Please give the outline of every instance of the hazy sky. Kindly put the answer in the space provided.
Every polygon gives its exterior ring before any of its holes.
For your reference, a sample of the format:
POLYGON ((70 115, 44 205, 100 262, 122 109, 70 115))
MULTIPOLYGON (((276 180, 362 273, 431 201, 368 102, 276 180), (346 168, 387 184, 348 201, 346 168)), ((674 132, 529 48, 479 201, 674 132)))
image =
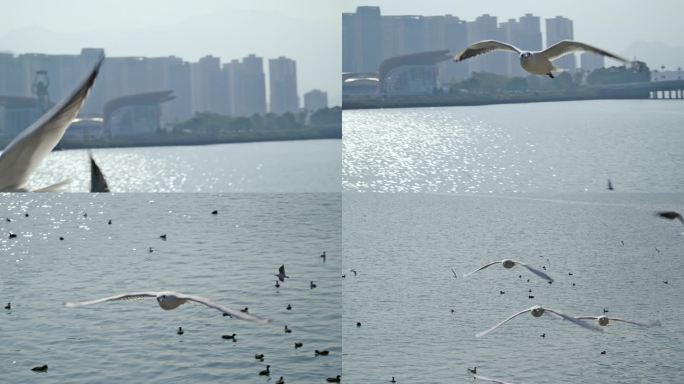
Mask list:
MULTIPOLYGON (((330 104, 340 105, 341 94, 340 77, 341 69, 341 3, 337 1, 307 0, 253 0, 249 1, 221 0, 126 0, 108 1, 74 0, 47 1, 41 0, 3 1, 3 9, 0 15, 0 50, 18 53, 32 52, 70 54, 77 54, 82 47, 104 47, 108 56, 163 56, 174 55, 193 61, 207 54, 219 56, 224 62, 254 53, 267 59, 283 55, 297 60, 299 96, 315 87, 328 92, 330 104)), ((267 60, 264 69, 268 73, 267 60)))
POLYGON ((657 44, 646 45, 642 42, 650 43, 655 42, 672 46, 684 47, 684 0, 586 0, 570 1, 512 0, 422 0, 418 1, 400 0, 373 0, 361 1, 341 0, 343 12, 353 12, 358 5, 379 5, 383 14, 388 15, 414 14, 419 15, 438 15, 451 14, 470 21, 485 13, 498 17, 500 21, 519 17, 527 13, 532 13, 542 18, 542 33, 544 33, 544 18, 551 18, 560 15, 574 20, 575 39, 596 45, 615 52, 627 54, 630 58, 635 55, 641 59, 645 57, 650 65, 660 65, 660 60, 670 67, 677 64, 684 67, 684 48, 674 52, 656 48, 657 44))

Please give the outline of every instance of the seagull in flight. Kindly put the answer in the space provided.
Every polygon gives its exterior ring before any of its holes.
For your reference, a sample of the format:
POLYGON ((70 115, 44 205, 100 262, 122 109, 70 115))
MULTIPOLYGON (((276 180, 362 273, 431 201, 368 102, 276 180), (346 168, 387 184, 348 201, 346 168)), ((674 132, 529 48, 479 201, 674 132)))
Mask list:
POLYGON ((545 273, 541 271, 527 265, 521 262, 508 259, 503 259, 503 260, 491 262, 471 272, 464 275, 463 278, 467 277, 476 272, 486 268, 495 264, 502 264, 504 268, 508 269, 512 268, 517 265, 520 265, 526 268, 530 271, 542 278, 553 283, 553 279, 545 273))
POLYGON ((264 324, 270 322, 270 320, 260 318, 249 313, 238 311, 212 302, 208 299, 198 296, 184 294, 171 291, 165 291, 161 292, 145 292, 127 293, 95 300, 79 302, 69 302, 65 303, 65 307, 73 308, 97 304, 112 301, 141 299, 151 297, 156 298, 159 306, 165 310, 172 310, 187 302, 194 302, 206 305, 211 308, 216 309, 234 318, 264 324))
POLYGON ((622 322, 642 327, 652 327, 661 325, 660 321, 654 321, 647 323, 642 323, 616 318, 610 318, 606 316, 577 316, 576 319, 585 320, 597 320, 599 325, 603 326, 607 326, 611 324, 611 322, 622 322))
POLYGON ((290 277, 285 274, 285 269, 284 265, 281 265, 279 268, 279 273, 274 275, 279 279, 280 282, 284 282, 284 279, 290 277))
MULTIPOLYGON (((26 186, 32 173, 36 170, 44 159, 54 148, 61 139, 68 127, 76 117, 84 103, 86 98, 94 83, 104 59, 103 55, 88 76, 72 94, 58 103, 48 111, 39 119, 19 134, 4 150, 0 156, 0 192, 27 192, 26 186)), ((67 179, 52 185, 35 190, 37 192, 57 191, 71 181, 67 179)))
POLYGON ((569 321, 584 328, 596 331, 604 331, 600 327, 593 325, 581 320, 564 314, 558 311, 548 308, 544 308, 537 305, 521 311, 511 316, 487 330, 486 330, 475 335, 479 338, 486 335, 493 331, 507 322, 520 315, 529 312, 536 318, 540 317, 544 314, 547 313, 561 319, 569 321))
POLYGON ((684 226, 684 219, 680 213, 673 211, 663 211, 655 213, 659 216, 659 217, 671 220, 678 219, 684 226))
POLYGON ((604 56, 626 63, 630 62, 624 58, 604 50, 581 42, 566 40, 560 42, 542 51, 524 51, 518 48, 513 45, 494 40, 485 40, 473 44, 455 55, 453 61, 460 62, 472 57, 494 51, 510 51, 519 55, 520 63, 523 69, 530 73, 540 75, 546 75, 554 79, 553 72, 563 71, 555 66, 550 62, 572 52, 590 52, 604 56))
POLYGON ((501 384, 512 384, 510 383, 496 379, 494 379, 471 373, 474 379, 501 384))

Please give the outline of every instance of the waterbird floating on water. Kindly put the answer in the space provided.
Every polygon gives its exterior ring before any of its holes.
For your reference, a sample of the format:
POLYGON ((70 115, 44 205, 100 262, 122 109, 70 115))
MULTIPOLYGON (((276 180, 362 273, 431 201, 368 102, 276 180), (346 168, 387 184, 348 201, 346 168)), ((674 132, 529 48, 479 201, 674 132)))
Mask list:
MULTIPOLYGON (((0 192, 27 192, 26 186, 31 176, 61 139, 69 125, 73 122, 83 105, 88 94, 94 83, 104 59, 103 55, 97 62, 95 66, 87 77, 73 93, 58 103, 10 142, 0 155, 0 192)), ((46 187, 40 188, 35 192, 46 192, 58 190, 71 181, 67 179, 46 187)))
POLYGON ((650 327, 659 326, 662 324, 658 320, 646 323, 637 322, 616 318, 610 318, 606 316, 576 316, 575 319, 586 320, 598 320, 598 324, 602 326, 607 326, 611 324, 611 322, 622 322, 642 327, 650 327))
POLYGON ((33 367, 31 370, 35 372, 47 372, 48 370, 48 365, 43 365, 41 366, 33 367))
POLYGON ((513 45, 494 40, 485 40, 473 44, 455 55, 453 61, 458 62, 483 54, 494 51, 509 51, 519 54, 520 65, 529 73, 540 75, 546 75, 554 79, 553 72, 558 72, 563 70, 555 67, 551 61, 559 58, 567 54, 584 51, 606 56, 625 63, 630 62, 624 58, 604 50, 581 42, 566 40, 560 42, 542 51, 523 51, 513 45))
POLYGON ((655 213, 659 216, 659 217, 671 220, 678 219, 684 226, 684 219, 680 213, 673 211, 663 211, 655 213))
POLYGON ((512 268, 517 265, 520 265, 526 268, 530 271, 539 276, 551 282, 554 280, 545 273, 541 271, 531 267, 521 262, 508 259, 503 259, 503 260, 491 262, 471 272, 464 275, 464 278, 476 272, 486 268, 495 264, 502 264, 504 268, 508 269, 512 268))
POLYGON ((260 318, 251 314, 231 309, 231 308, 216 304, 205 298, 198 296, 184 294, 171 291, 165 291, 161 292, 146 292, 128 293, 90 301, 76 302, 69 302, 65 303, 66 307, 72 308, 85 306, 107 302, 111 301, 140 299, 150 297, 156 298, 159 306, 165 310, 172 310, 187 302, 194 302, 206 305, 211 308, 216 309, 234 318, 263 324, 269 322, 269 320, 260 318))
POLYGON ((603 331, 600 327, 590 324, 586 322, 564 314, 555 310, 542 307, 537 305, 519 312, 509 317, 491 328, 477 334, 476 337, 481 337, 486 335, 498 328, 507 322, 520 315, 529 312, 531 313, 533 317, 541 317, 543 314, 548 313, 554 315, 558 318, 569 321, 584 328, 596 331, 603 331))
POLYGON ((259 371, 259 375, 264 376, 270 376, 270 365, 267 365, 265 370, 262 370, 260 373, 259 371))
POLYGON ((342 376, 338 375, 334 378, 328 378, 327 377, 326 382, 333 383, 340 383, 341 381, 341 377, 342 376))

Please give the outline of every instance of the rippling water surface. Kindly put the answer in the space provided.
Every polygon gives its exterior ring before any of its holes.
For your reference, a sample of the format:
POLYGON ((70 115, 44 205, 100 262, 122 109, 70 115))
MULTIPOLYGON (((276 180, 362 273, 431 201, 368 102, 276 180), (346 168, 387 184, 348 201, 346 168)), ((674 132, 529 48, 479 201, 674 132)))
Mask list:
POLYGON ((399 383, 425 383, 472 382, 465 368, 476 366, 482 375, 517 384, 568 383, 676 383, 684 377, 684 309, 682 305, 684 284, 684 236, 682 224, 654 217, 654 210, 683 208, 682 194, 579 193, 518 195, 484 194, 464 195, 345 193, 343 197, 343 270, 348 274, 343 283, 343 370, 347 383, 387 382, 394 375, 399 383), (639 321, 660 320, 663 326, 645 329, 619 323, 599 334, 547 316, 538 319, 523 314, 482 339, 474 336, 517 312, 537 304, 576 315, 601 315, 605 307, 611 316, 639 321), (508 271, 496 265, 463 279, 462 275, 489 262, 506 258, 516 259, 546 270, 556 281, 551 285, 518 267, 508 271), (359 273, 355 278, 349 270, 353 268, 359 273))
MULTIPOLYGON (((341 147, 340 140, 293 141, 164 147, 118 148, 93 150, 93 155, 106 177, 111 191, 117 192, 340 192, 341 147)), ((69 150, 52 152, 31 179, 29 187, 34 190, 68 178, 73 181, 66 190, 74 192, 88 192, 90 187, 90 171, 87 150, 69 150)))
POLYGON ((340 194, 5 194, 0 197, 0 302, 12 302, 12 310, 0 309, 0 381, 14 383, 38 381, 48 383, 108 383, 269 382, 257 373, 270 363, 273 381, 283 375, 287 383, 318 383, 341 372, 340 194), (250 312, 273 320, 272 327, 223 318, 219 312, 197 304, 186 304, 172 311, 163 311, 153 299, 107 303, 85 308, 65 308, 63 302, 94 299, 122 292, 170 290, 200 295, 236 309, 248 307, 250 312), (276 290, 274 274, 282 263, 291 277, 276 290), (35 374, 29 369, 42 363, 49 366, 48 374, 35 374), (330 356, 314 358, 314 349, 330 350, 330 356), (237 342, 223 340, 220 335, 237 333, 237 342), (264 363, 254 359, 255 353, 265 353, 264 363), (328 262, 323 263, 319 255, 326 249, 328 262), (284 323, 294 330, 290 335, 283 332, 284 323), (294 350, 296 340, 305 343, 302 349, 294 350), (181 337, 175 333, 180 325, 186 331, 181 337), (317 282, 317 288, 309 289, 311 280, 317 282), (158 237, 165 232, 166 242, 158 237), (8 233, 18 234, 9 240, 8 233))
POLYGON ((343 189, 347 191, 467 193, 558 192, 600 191, 606 188, 607 179, 611 179, 617 190, 638 192, 680 192, 684 186, 684 172, 680 172, 684 159, 684 109, 680 100, 626 101, 601 101, 541 103, 462 107, 343 111, 343 189))

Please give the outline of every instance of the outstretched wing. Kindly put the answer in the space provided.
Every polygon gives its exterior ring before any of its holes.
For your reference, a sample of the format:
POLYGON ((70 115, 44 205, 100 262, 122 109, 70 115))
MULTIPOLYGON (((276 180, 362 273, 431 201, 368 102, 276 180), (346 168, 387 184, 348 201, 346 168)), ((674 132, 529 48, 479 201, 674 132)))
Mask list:
POLYGON ((269 323, 271 321, 267 319, 263 319, 248 313, 235 310, 212 302, 208 299, 202 297, 191 295, 178 295, 178 298, 199 303, 203 304, 207 306, 218 310, 231 316, 231 317, 263 324, 269 323))
POLYGON ((635 325, 642 327, 650 327, 659 326, 662 324, 658 320, 646 323, 635 322, 617 318, 609 318, 610 321, 614 321, 627 323, 635 325))
POLYGON ((88 301, 78 302, 68 302, 64 305, 71 308, 84 306, 96 304, 110 301, 125 300, 133 300, 145 298, 150 297, 156 297, 158 293, 154 292, 139 292, 135 293, 130 293, 118 295, 100 299, 88 301))
POLYGON ((499 323, 489 329, 486 330, 475 335, 479 338, 486 335, 514 318, 524 313, 529 312, 536 307, 532 307, 527 309, 526 309, 515 314, 511 316, 499 323))
POLYGON ((44 158, 50 153, 60 140, 69 126, 80 110, 97 76, 104 59, 104 55, 97 63, 89 75, 77 89, 68 97, 64 99, 44 114, 41 118, 19 134, 5 149, 0 156, 0 191, 8 191, 22 189, 28 181, 30 176, 38 167, 44 158))
POLYGON ((545 273, 539 270, 529 266, 523 263, 518 261, 513 261, 517 264, 522 266, 526 268, 530 271, 542 278, 547 280, 553 283, 553 279, 545 273))
POLYGON ((558 311, 548 308, 544 308, 545 312, 557 315, 559 317, 565 320, 568 320, 582 327, 587 329, 596 331, 603 332, 603 329, 599 326, 594 325, 578 319, 574 317, 566 315, 558 311))
POLYGON ((499 380, 490 378, 475 374, 471 374, 474 378, 479 380, 491 382, 499 384, 512 384, 510 383, 499 380))
POLYGON ((285 275, 285 269, 284 265, 281 265, 279 268, 279 274, 281 275, 285 275))
POLYGON ((568 40, 564 40, 546 49, 539 54, 549 60, 554 60, 560 57, 573 52, 590 52, 609 57, 628 64, 629 60, 599 48, 580 42, 568 40))
POLYGON ((577 316, 574 318, 578 319, 583 320, 598 320, 598 317, 596 316, 577 316))
POLYGON ((479 268, 473 271, 468 273, 463 276, 464 278, 469 276, 476 272, 486 268, 490 266, 495 264, 502 263, 502 261, 494 261, 479 268))
POLYGON ((504 50, 514 52, 520 54, 521 50, 516 47, 512 45, 494 40, 485 40, 473 44, 461 51, 456 54, 453 59, 455 62, 459 62, 475 56, 498 50, 504 50))

